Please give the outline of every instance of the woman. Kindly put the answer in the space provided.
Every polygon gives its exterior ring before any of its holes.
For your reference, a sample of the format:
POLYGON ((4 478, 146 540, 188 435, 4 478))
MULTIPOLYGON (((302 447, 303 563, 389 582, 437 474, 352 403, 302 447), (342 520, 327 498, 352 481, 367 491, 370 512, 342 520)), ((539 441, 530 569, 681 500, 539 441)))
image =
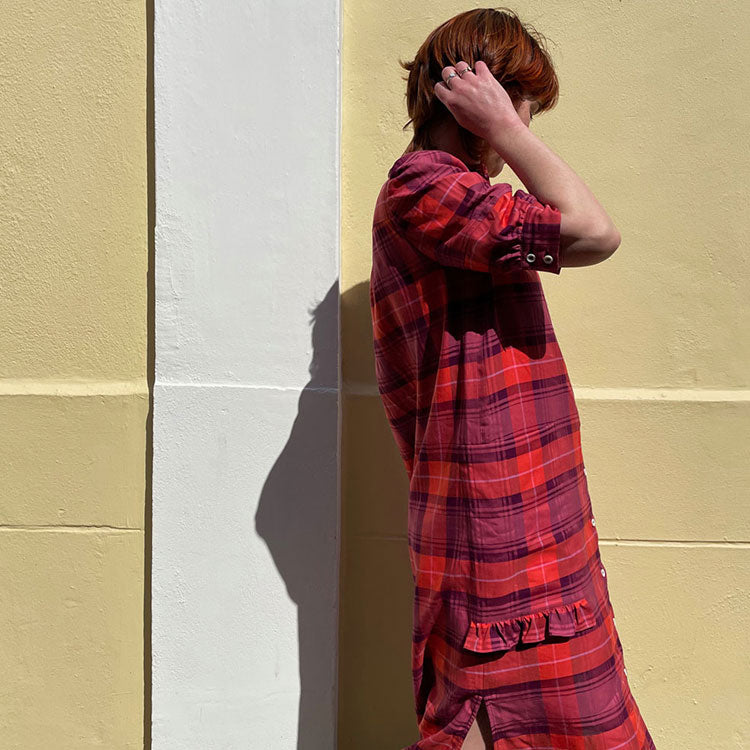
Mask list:
POLYGON ((551 323, 538 272, 560 274, 562 268, 596 265, 610 257, 620 244, 619 232, 583 180, 528 129, 532 116, 555 105, 559 86, 547 53, 511 10, 477 9, 458 15, 434 30, 409 64, 407 102, 415 136, 404 154, 394 163, 378 196, 373 219, 373 260, 370 291, 377 381, 384 408, 409 476, 408 539, 414 590, 412 669, 420 740, 404 750, 443 748, 485 749, 654 750, 654 744, 630 690, 600 554, 580 443, 580 422, 567 370, 551 323), (507 161, 529 192, 490 182, 507 161))

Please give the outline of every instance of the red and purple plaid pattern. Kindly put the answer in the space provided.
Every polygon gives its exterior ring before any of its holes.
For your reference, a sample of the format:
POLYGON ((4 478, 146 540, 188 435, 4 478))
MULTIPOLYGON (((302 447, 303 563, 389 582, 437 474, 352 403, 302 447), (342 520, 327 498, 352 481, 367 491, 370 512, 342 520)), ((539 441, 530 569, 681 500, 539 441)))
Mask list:
POLYGON ((459 749, 484 698, 492 728, 495 750, 654 750, 654 745, 629 688, 598 543, 581 450, 579 417, 568 375, 549 315, 538 272, 560 273, 560 211, 505 183, 491 185, 486 171, 476 173, 447 151, 429 150, 407 153, 395 161, 379 194, 373 216, 373 260, 370 289, 376 371, 380 397, 409 477, 408 540, 414 588, 412 671, 420 741, 403 750, 459 749))

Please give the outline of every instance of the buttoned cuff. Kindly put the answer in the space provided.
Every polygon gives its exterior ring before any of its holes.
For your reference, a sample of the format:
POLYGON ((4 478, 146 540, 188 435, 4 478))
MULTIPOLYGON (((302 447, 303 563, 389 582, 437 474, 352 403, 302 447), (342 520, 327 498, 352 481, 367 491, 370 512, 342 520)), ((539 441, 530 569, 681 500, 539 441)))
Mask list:
POLYGON ((505 270, 532 270, 543 271, 559 274, 561 270, 560 248, 561 214, 557 208, 540 202, 531 195, 518 191, 514 213, 518 214, 512 218, 511 224, 517 228, 516 236, 512 240, 508 250, 499 254, 494 264, 505 270))

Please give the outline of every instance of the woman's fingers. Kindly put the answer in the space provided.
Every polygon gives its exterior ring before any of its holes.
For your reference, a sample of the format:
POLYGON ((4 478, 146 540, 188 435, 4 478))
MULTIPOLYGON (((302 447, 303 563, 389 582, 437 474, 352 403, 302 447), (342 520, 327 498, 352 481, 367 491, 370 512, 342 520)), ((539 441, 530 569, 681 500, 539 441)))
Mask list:
POLYGON ((465 75, 465 70, 468 64, 461 65, 461 61, 457 62, 458 70, 456 66, 447 66, 443 68, 441 72, 442 82, 436 83, 434 88, 435 94, 442 102, 446 103, 446 94, 451 91, 456 82, 461 79, 461 75, 465 75))
POLYGON ((442 81, 436 83, 434 88, 435 94, 443 103, 446 103, 446 98, 449 94, 451 90, 450 84, 452 84, 455 79, 459 77, 457 74, 454 78, 450 78, 450 72, 455 72, 454 66, 446 66, 441 72, 442 81))
POLYGON ((458 78, 458 72, 454 66, 447 66, 442 69, 441 74, 443 81, 449 89, 455 78, 458 78))
MULTIPOLYGON (((475 75, 474 71, 467 62, 460 60, 454 66, 450 65, 443 68, 441 72, 441 76, 443 80, 443 85, 449 90, 460 81, 464 80, 464 75, 475 75)), ((485 69, 488 70, 486 64, 482 63, 485 69)), ((440 86, 439 82, 436 86, 440 86)))
POLYGON ((453 115, 459 125, 482 137, 510 118, 518 116, 506 91, 494 77, 484 61, 478 59, 472 67, 465 61, 461 60, 454 65, 445 66, 441 72, 442 81, 436 84, 434 90, 435 95, 453 115))
POLYGON ((485 62, 482 60, 476 60, 474 67, 474 71, 477 76, 481 78, 486 76, 490 74, 489 69, 485 62))

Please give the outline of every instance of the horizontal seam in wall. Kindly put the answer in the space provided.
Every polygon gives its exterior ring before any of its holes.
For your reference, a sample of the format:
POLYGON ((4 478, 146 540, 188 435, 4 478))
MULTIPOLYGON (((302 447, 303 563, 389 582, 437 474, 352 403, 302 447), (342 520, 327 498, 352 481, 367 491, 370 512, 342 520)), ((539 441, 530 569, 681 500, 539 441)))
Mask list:
POLYGON ((0 397, 6 396, 58 396, 71 397, 116 396, 129 395, 148 396, 148 385, 146 379, 140 379, 124 381, 78 380, 0 379, 0 397))
MULTIPOLYGON (((643 546, 666 547, 723 547, 742 549, 750 549, 750 541, 740 540, 675 540, 611 538, 599 536, 598 540, 600 544, 608 546, 643 546)), ((408 538, 404 535, 391 535, 354 533, 350 536, 357 538, 382 541, 391 541, 406 542, 408 538)))
MULTIPOLYGON (((665 388, 609 388, 577 387, 573 386, 574 394, 577 400, 606 401, 652 401, 741 402, 750 401, 750 389, 691 389, 677 388, 673 389, 665 388)), ((347 395, 380 396, 376 385, 359 383, 344 385, 343 392, 347 395)))
POLYGON ((225 388, 259 390, 267 390, 283 392, 290 392, 299 393, 304 391, 308 391, 337 394, 342 390, 336 387, 307 385, 303 386, 279 386, 260 384, 237 383, 227 382, 208 383, 200 382, 182 382, 160 381, 155 384, 155 388, 163 389, 172 388, 225 388))
POLYGON ((48 525, 26 525, 0 524, 0 531, 6 530, 17 531, 54 531, 77 532, 99 531, 128 532, 143 532, 143 528, 127 527, 120 527, 105 525, 56 525, 52 524, 48 525))

